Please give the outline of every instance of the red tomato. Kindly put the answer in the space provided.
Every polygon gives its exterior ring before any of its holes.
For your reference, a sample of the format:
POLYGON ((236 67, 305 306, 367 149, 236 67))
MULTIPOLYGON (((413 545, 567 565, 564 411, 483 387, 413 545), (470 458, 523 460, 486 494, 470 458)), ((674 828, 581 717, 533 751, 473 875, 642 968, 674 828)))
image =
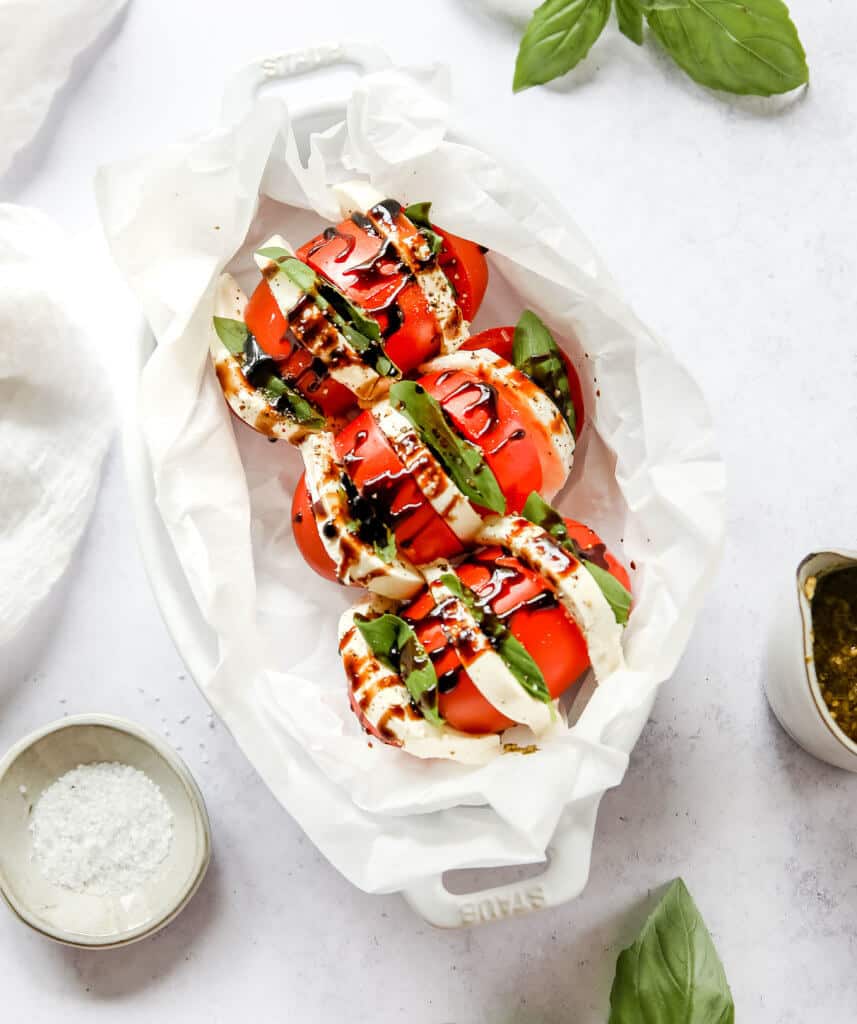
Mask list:
POLYGON ((347 219, 308 242, 297 251, 296 255, 338 288, 353 302, 375 318, 385 336, 385 349, 392 360, 406 373, 438 353, 441 342, 441 332, 436 318, 429 308, 421 288, 402 267, 393 250, 385 247, 384 240, 347 219))
POLYGON ((336 567, 326 550, 319 534, 312 508, 312 503, 304 476, 302 475, 293 496, 292 507, 292 523, 295 540, 302 555, 312 569, 320 575, 335 582, 337 581, 336 567))
POLYGON ((478 244, 446 231, 436 225, 431 226, 442 237, 444 244, 438 256, 438 262, 453 286, 457 295, 457 301, 465 320, 472 321, 481 306, 488 283, 488 267, 483 250, 478 244))
POLYGON ((262 280, 248 302, 245 312, 245 324, 265 351, 277 360, 281 376, 317 405, 325 416, 336 418, 341 416, 354 405, 354 396, 346 387, 326 374, 318 375, 313 368, 314 360, 310 353, 298 345, 292 345, 285 317, 281 313, 267 282, 262 280))
POLYGON ((542 473, 536 442, 519 415, 498 390, 489 387, 474 374, 466 371, 432 373, 419 379, 421 383, 440 403, 459 433, 481 449, 505 496, 509 513, 520 511, 531 491, 541 491, 542 473))
MULTIPOLYGON (((478 595, 494 594, 489 601, 490 610, 503 618, 514 636, 525 646, 540 668, 552 697, 560 697, 589 668, 589 656, 581 631, 560 605, 550 602, 540 608, 537 600, 551 589, 540 576, 497 547, 484 549, 456 568, 456 574, 478 595)), ((476 733, 499 732, 513 724, 484 698, 461 665, 455 652, 447 643, 439 623, 429 616, 435 604, 427 591, 398 614, 416 624, 416 632, 432 658, 440 683, 439 710, 449 724, 462 731, 476 733), (444 692, 444 675, 448 684, 455 684, 448 692, 444 692)), ((596 534, 583 524, 567 519, 569 533, 581 547, 587 548, 601 543, 596 534)), ((624 586, 629 587, 627 572, 608 551, 605 555, 609 570, 624 586)))
MULTIPOLYGON (((488 349, 512 364, 514 326, 490 328, 470 337, 461 348, 467 350, 488 349)), ((565 364, 569 382, 570 392, 576 415, 576 423, 575 438, 579 437, 584 423, 584 408, 582 388, 577 370, 564 350, 560 347, 561 355, 565 364)))

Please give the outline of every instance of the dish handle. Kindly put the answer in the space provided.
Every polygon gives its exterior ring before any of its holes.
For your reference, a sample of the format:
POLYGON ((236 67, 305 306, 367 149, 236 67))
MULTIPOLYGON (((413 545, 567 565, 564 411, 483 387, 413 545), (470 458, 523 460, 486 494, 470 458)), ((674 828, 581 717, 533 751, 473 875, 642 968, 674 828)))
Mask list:
POLYGON ((445 885, 443 876, 435 876, 418 883, 401 893, 409 905, 429 923, 439 928, 454 928, 469 927, 509 918, 518 917, 555 907, 575 898, 583 891, 589 873, 593 835, 599 800, 596 796, 576 803, 566 810, 546 851, 547 863, 542 873, 521 881, 461 894, 452 893, 445 885))
POLYGON ((223 104, 223 116, 228 122, 241 117, 254 102, 260 89, 273 81, 289 79, 337 65, 351 65, 363 74, 383 69, 392 65, 389 56, 379 46, 363 43, 339 43, 331 42, 253 60, 233 73, 226 85, 223 104))

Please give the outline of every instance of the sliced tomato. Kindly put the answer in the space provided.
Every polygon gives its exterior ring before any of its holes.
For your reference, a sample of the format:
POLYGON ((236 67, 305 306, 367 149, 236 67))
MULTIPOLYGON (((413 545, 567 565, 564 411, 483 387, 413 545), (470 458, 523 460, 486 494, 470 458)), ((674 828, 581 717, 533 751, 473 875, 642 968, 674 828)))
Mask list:
POLYGON ((404 467, 370 412, 364 412, 337 434, 335 441, 336 453, 357 488, 363 496, 379 505, 403 555, 417 564, 425 564, 439 558, 449 558, 462 553, 463 547, 449 527, 424 496, 411 475, 404 467))
POLYGON ((245 323, 262 348, 277 361, 280 374, 306 397, 315 403, 327 417, 338 418, 354 406, 355 400, 351 391, 317 366, 311 354, 300 346, 293 343, 288 331, 287 321, 281 312, 267 283, 264 279, 258 286, 248 302, 245 312, 245 323))
POLYGON ((293 496, 292 507, 292 524, 295 540, 305 560, 316 573, 335 582, 337 581, 336 566, 328 554, 321 539, 313 512, 311 498, 306 483, 305 475, 302 475, 293 496))
MULTIPOLYGON (((498 547, 481 550, 456 568, 459 578, 480 597, 487 597, 491 611, 503 619, 512 633, 525 647, 539 666, 552 697, 560 697, 579 679, 589 666, 587 646, 579 627, 556 601, 551 599, 549 585, 538 575, 498 547)), ((439 680, 439 711, 449 724, 465 732, 478 733, 499 732, 514 724, 484 698, 460 663, 454 650, 448 645, 439 621, 432 615, 434 603, 430 593, 424 592, 398 614, 415 624, 417 634, 431 657, 439 680)), ((583 524, 567 519, 569 533, 581 547, 602 553, 609 570, 624 586, 629 587, 627 572, 611 553, 601 550, 601 539, 583 524)))
POLYGON ((487 288, 488 278, 488 265, 482 247, 471 241, 455 235, 433 224, 433 230, 443 238, 443 246, 438 256, 438 262, 455 290, 458 304, 465 320, 472 322, 481 305, 487 288))
POLYGON ((438 353, 441 342, 441 333, 436 317, 430 309, 421 288, 400 262, 395 252, 378 234, 360 227, 352 219, 347 219, 308 242, 297 251, 296 255, 338 288, 353 302, 377 321, 385 338, 384 345, 389 356, 404 373, 409 372, 438 353))
POLYGON ((438 400, 460 434, 481 449, 505 496, 509 513, 520 511, 531 491, 541 491, 542 471, 536 441, 522 419, 497 388, 467 371, 443 371, 423 376, 419 382, 438 400))
MULTIPOLYGON (((470 337, 461 348, 467 350, 488 349, 508 362, 513 363, 513 350, 514 326, 490 328, 470 337)), ((565 364, 569 382, 570 392, 576 415, 575 438, 579 437, 584 423, 584 407, 582 387, 576 368, 565 351, 560 347, 561 355, 565 364)))

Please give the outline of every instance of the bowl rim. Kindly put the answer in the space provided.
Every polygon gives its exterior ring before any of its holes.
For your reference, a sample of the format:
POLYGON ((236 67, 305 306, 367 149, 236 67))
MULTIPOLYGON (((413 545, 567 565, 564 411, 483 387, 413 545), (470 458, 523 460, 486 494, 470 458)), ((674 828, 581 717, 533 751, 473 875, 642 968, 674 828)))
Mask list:
POLYGON ((802 650, 805 676, 811 698, 822 721, 836 742, 857 760, 857 743, 846 735, 831 714, 822 694, 817 676, 814 654, 814 643, 811 600, 806 593, 805 587, 809 578, 822 576, 838 570, 857 566, 857 551, 837 548, 826 548, 810 552, 799 562, 796 572, 797 595, 802 624, 802 650), (815 568, 813 564, 819 561, 828 563, 815 568))
POLYGON ((160 916, 134 928, 97 938, 48 925, 15 895, 0 862, 0 895, 17 918, 36 932, 64 945, 85 949, 108 949, 128 945, 148 937, 165 927, 183 910, 200 886, 210 864, 212 846, 209 816, 202 793, 188 767, 173 748, 153 732, 133 721, 114 715, 98 713, 82 713, 53 721, 27 734, 10 747, 0 761, 0 781, 4 778, 11 767, 23 753, 45 737, 72 727, 99 726, 125 733, 143 742, 167 763, 185 788, 202 834, 202 843, 195 870, 175 902, 160 916))

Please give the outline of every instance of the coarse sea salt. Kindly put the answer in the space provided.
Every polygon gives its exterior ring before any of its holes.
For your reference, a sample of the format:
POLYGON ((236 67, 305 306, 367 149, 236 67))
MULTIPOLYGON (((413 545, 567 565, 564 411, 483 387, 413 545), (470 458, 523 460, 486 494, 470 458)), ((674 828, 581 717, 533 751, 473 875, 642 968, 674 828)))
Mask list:
POLYGON ((124 895, 138 888, 154 875, 169 853, 173 831, 173 813, 161 790, 144 772, 126 764, 102 762, 82 765, 66 773, 45 789, 34 808, 30 825, 34 861, 48 881, 74 891, 106 895, 124 895))

